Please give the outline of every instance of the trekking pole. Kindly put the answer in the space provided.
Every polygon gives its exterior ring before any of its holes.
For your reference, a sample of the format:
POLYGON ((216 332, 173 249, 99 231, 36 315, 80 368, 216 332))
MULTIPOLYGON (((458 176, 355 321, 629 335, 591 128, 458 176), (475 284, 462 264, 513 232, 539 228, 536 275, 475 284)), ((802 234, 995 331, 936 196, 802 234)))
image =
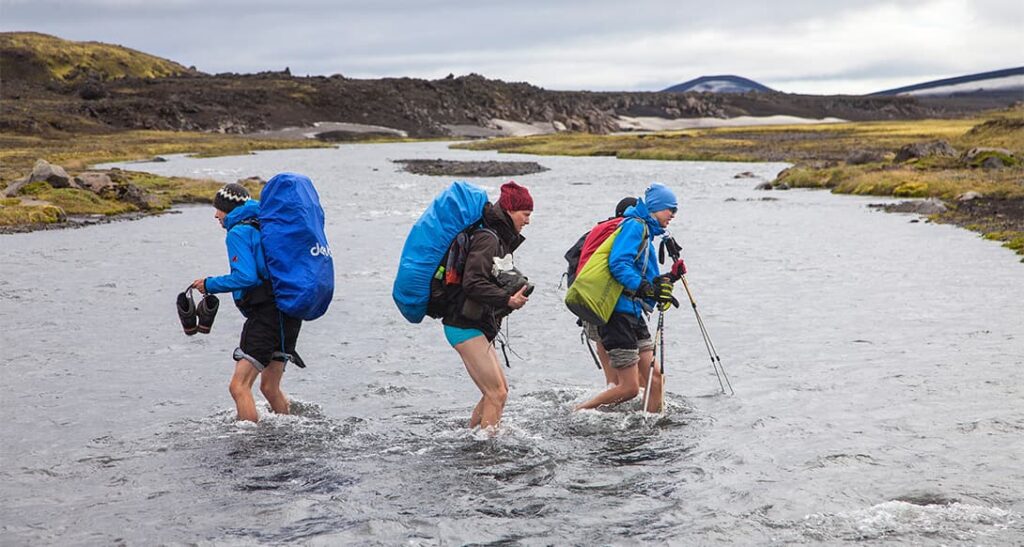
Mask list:
MULTIPOLYGON (((653 350, 654 354, 656 355, 660 345, 662 359, 660 371, 664 377, 664 342, 663 338, 664 326, 664 311, 659 309, 659 313, 658 326, 656 331, 654 343, 655 347, 653 350)), ((648 413, 648 403, 650 400, 650 396, 652 385, 654 366, 653 361, 649 368, 649 372, 643 399, 643 410, 648 413)))
POLYGON ((680 278, 682 282, 692 306, 697 322, 702 334, 714 370, 718 379, 722 393, 726 393, 725 386, 728 386, 730 394, 735 395, 734 391, 722 364, 720 357, 708 333, 701 316, 697 308, 697 305, 684 275, 680 278), (723 376, 726 382, 723 384, 723 376))

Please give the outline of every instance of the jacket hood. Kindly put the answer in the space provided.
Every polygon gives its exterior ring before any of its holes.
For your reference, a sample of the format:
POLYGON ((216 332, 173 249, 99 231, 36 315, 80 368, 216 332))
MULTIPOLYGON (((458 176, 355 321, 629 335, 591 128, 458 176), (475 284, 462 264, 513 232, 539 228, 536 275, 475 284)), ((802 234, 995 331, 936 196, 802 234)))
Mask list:
POLYGON ((647 224, 649 232, 652 237, 665 233, 659 222, 652 216, 643 200, 638 198, 636 205, 627 208, 623 215, 625 217, 630 218, 630 217, 642 220, 647 224))
POLYGON ((251 199, 238 206, 226 215, 224 219, 224 229, 229 230, 242 221, 257 218, 259 214, 259 201, 251 199))

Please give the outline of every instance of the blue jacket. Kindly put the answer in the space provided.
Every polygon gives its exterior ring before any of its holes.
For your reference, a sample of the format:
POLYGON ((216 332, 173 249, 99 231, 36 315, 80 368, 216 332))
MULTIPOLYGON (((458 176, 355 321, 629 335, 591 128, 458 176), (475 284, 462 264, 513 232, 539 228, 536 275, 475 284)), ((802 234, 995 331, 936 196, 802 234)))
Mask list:
POLYGON ((260 286, 264 279, 270 279, 266 265, 259 230, 247 224, 239 224, 243 221, 258 218, 260 203, 256 200, 249 200, 228 213, 224 220, 224 227, 227 231, 226 241, 230 271, 227 275, 205 278, 206 290, 210 293, 232 292, 235 301, 241 301, 248 290, 260 286))
MULTIPOLYGON (((637 204, 626 209, 618 237, 613 242, 609 257, 609 269, 613 277, 623 285, 626 290, 632 292, 638 290, 642 279, 647 279, 651 284, 659 274, 657 258, 653 241, 654 236, 663 234, 664 230, 649 212, 643 200, 638 200, 637 204), (641 248, 644 228, 643 224, 647 225, 646 253, 638 253, 642 256, 637 258, 638 252, 641 248)), ((613 312, 630 314, 641 318, 645 310, 640 302, 624 294, 617 301, 613 312)), ((648 309, 652 309, 655 304, 655 300, 647 299, 648 309)))

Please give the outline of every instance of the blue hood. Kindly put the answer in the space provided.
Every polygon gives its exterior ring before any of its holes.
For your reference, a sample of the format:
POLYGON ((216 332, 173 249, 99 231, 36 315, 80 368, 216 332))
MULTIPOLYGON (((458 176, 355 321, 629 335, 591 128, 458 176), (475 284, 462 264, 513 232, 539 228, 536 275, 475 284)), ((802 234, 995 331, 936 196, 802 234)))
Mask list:
POLYGON ((251 199, 234 209, 225 216, 223 225, 226 230, 229 230, 242 221, 251 219, 258 218, 260 209, 258 200, 251 199))
POLYGON ((651 215, 643 199, 638 199, 636 204, 626 209, 623 216, 636 218, 644 221, 647 225, 652 238, 655 236, 664 234, 665 230, 661 226, 659 222, 651 215))

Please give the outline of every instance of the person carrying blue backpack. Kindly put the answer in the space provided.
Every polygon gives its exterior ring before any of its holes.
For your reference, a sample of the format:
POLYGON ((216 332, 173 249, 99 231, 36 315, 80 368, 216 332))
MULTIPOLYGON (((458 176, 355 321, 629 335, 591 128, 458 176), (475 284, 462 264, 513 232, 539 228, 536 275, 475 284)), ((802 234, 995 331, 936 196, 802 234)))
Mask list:
POLYGON ((246 318, 241 334, 239 345, 233 352, 233 358, 236 362, 229 389, 236 406, 238 419, 255 422, 259 419, 252 393, 252 387, 258 375, 261 379, 260 390, 276 414, 288 414, 290 407, 289 399, 280 387, 287 362, 291 361, 300 367, 306 366, 294 349, 303 320, 281 313, 276 303, 262 244, 259 224, 260 202, 250 198, 248 191, 241 184, 233 183, 220 188, 214 199, 215 217, 227 231, 226 240, 230 272, 226 275, 196 279, 191 286, 204 294, 231 292, 236 305, 246 318))

